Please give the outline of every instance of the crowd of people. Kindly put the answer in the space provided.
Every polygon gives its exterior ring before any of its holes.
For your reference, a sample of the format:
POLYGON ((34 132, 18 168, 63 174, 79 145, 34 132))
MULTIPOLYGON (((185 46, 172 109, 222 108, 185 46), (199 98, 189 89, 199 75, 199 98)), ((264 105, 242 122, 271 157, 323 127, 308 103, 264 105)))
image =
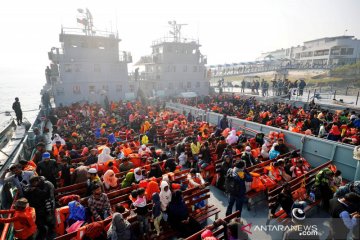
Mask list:
MULTIPOLYGON (((13 218, 1 219, 2 222, 14 222, 15 236, 20 239, 49 239, 55 236, 55 210, 59 203, 55 199, 55 189, 83 182, 87 182, 87 207, 82 206, 79 199, 69 202, 70 214, 66 222, 70 229, 77 229, 83 224, 104 220, 112 216, 111 228, 107 231, 107 239, 133 239, 150 237, 152 233, 149 227, 151 221, 155 226, 155 235, 160 235, 162 225, 169 226, 177 231, 180 236, 188 236, 200 229, 200 225, 191 217, 182 195, 183 190, 196 187, 203 188, 208 180, 203 174, 205 168, 211 164, 210 148, 216 144, 215 137, 209 137, 214 129, 206 123, 187 120, 186 116, 165 110, 160 102, 151 106, 143 105, 139 102, 113 103, 106 107, 94 104, 76 105, 58 108, 53 113, 57 118, 53 126, 51 139, 46 136, 47 128, 42 135, 40 129, 34 129, 36 145, 32 159, 24 159, 12 166, 1 177, 2 184, 10 183, 17 188, 18 192, 14 210, 5 213, 14 213, 13 218), (127 208, 119 204, 112 206, 106 193, 138 184, 139 188, 131 193, 132 204, 127 208), (176 146, 172 151, 160 143, 168 133, 183 136, 183 141, 175 142, 176 146), (172 181, 171 173, 183 169, 190 169, 185 183, 172 181), (123 215, 127 211, 134 211, 140 224, 139 228, 135 231, 123 215), (132 162, 134 156, 146 160, 143 162, 132 162), (126 173, 123 181, 115 175, 119 173, 126 173), (162 137, 157 136, 161 129, 165 130, 162 137), (153 203, 153 208, 149 212, 148 203, 153 203), (159 184, 155 179, 163 177, 159 184)), ((205 201, 201 201, 194 208, 204 207, 205 201)))
POLYGON ((315 136, 354 145, 360 145, 360 114, 348 109, 342 110, 334 110, 322 109, 320 105, 317 105, 313 102, 310 103, 308 108, 297 107, 290 104, 278 102, 274 103, 260 102, 252 97, 249 98, 240 96, 230 95, 216 95, 214 96, 208 96, 201 99, 178 99, 179 102, 185 104, 197 107, 201 109, 239 118, 287 130, 298 133, 315 136))
MULTIPOLYGON (((75 231, 85 224, 92 226, 86 236, 101 239, 147 239, 161 235, 162 231, 170 228, 177 231, 178 237, 187 237, 201 229, 200 223, 194 219, 184 198, 183 191, 192 188, 204 188, 209 182, 225 191, 230 197, 225 215, 230 215, 234 208, 241 213, 243 205, 247 200, 246 192, 261 185, 258 177, 246 169, 269 159, 276 159, 266 169, 266 181, 274 185, 282 185, 294 178, 301 176, 310 170, 310 165, 295 152, 291 152, 290 157, 282 158, 278 157, 291 151, 284 141, 283 134, 274 132, 268 136, 258 132, 253 138, 231 127, 226 114, 259 121, 261 114, 266 113, 262 122, 271 122, 276 126, 291 130, 291 124, 301 122, 313 113, 313 118, 322 119, 333 128, 339 122, 347 120, 350 128, 355 121, 345 113, 335 114, 330 117, 327 112, 315 112, 292 108, 280 103, 273 106, 261 104, 254 100, 223 96, 207 97, 197 103, 197 107, 211 110, 225 114, 217 126, 212 126, 188 114, 166 110, 160 101, 148 106, 139 102, 112 102, 104 107, 98 104, 77 104, 67 107, 60 107, 55 110, 56 121, 54 120, 51 140, 38 130, 34 130, 36 147, 32 159, 24 159, 9 168, 10 175, 3 174, 0 178, 3 183, 10 183, 17 188, 18 192, 13 210, 8 210, 2 213, 13 213, 13 217, 0 219, 1 222, 14 222, 15 236, 19 239, 52 239, 55 235, 55 210, 59 203, 55 199, 55 189, 79 183, 87 183, 87 206, 83 206, 78 199, 68 202, 70 212, 66 222, 68 228, 75 231), (131 205, 127 206, 119 204, 111 205, 107 193, 131 186, 138 186, 130 194, 131 205), (190 169, 185 181, 178 182, 172 177, 173 173, 185 169, 190 169), (128 221, 127 212, 135 213, 138 224, 136 228, 128 221), (110 226, 99 226, 95 224, 111 217, 110 226), (214 172, 214 163, 217 159, 221 161, 220 172, 214 172), (118 175, 122 173, 126 176, 122 180, 118 175), (155 179, 162 177, 160 183, 155 179), (151 211, 148 204, 152 203, 151 211), (165 138, 171 135, 173 139, 165 138), (295 121, 292 116, 300 120, 295 121)), ((343 220, 345 229, 351 230, 356 226, 359 215, 358 203, 360 191, 358 182, 341 187, 341 171, 326 170, 319 173, 315 183, 314 194, 323 200, 325 209, 329 211, 333 218, 343 220), (336 200, 331 199, 335 192, 336 200)), ((285 187, 276 205, 272 207, 274 213, 280 205, 290 217, 303 211, 304 205, 295 206, 289 188, 285 187)), ((247 239, 246 233, 239 231, 242 223, 232 223, 225 226, 228 230, 226 234, 226 239, 247 239)), ((202 209, 206 203, 205 199, 195 204, 194 209, 202 209)), ((209 231, 203 239, 216 239, 209 231)), ((310 124, 308 130, 316 132, 315 125, 310 124)), ((196 105, 188 100, 181 100, 187 104, 196 105)), ((334 230, 333 234, 341 234, 334 230)))

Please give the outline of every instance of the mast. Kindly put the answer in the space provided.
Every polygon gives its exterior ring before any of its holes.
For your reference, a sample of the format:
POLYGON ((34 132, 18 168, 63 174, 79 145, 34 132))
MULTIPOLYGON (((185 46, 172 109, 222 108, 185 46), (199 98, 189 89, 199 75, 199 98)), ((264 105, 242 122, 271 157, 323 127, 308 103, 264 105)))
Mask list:
POLYGON ((96 32, 93 29, 93 18, 91 13, 87 7, 84 11, 84 9, 79 8, 79 9, 76 10, 81 14, 81 18, 77 18, 77 22, 83 25, 83 32, 88 36, 94 36, 96 32))
POLYGON ((182 24, 176 23, 176 22, 174 19, 173 21, 169 21, 168 23, 171 27, 172 29, 173 30, 168 32, 173 36, 174 40, 174 42, 180 42, 181 40, 181 28, 182 26, 186 26, 188 24, 182 24))

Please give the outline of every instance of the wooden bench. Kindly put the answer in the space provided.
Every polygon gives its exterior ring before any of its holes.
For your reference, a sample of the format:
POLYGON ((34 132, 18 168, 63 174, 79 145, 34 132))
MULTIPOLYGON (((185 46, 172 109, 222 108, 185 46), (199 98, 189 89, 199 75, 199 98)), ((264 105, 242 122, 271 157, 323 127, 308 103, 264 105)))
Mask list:
MULTIPOLYGON (((130 202, 129 198, 129 194, 125 194, 123 195, 113 199, 114 200, 109 202, 113 208, 116 204, 120 203, 124 203, 123 198, 126 202, 130 202)), ((193 193, 197 191, 201 193, 198 194, 205 192, 206 191, 200 192, 201 191, 197 186, 196 188, 185 190, 183 193, 184 199, 186 198, 187 199, 191 199, 191 197, 189 198, 188 195, 193 196, 198 196, 193 193)), ((62 235, 55 238, 57 240, 69 240, 76 236, 78 232, 75 232, 71 233, 67 233, 62 235)), ((199 200, 189 201, 187 205, 189 209, 193 209, 193 205, 198 202, 205 199, 200 198, 199 200)), ((133 216, 127 219, 130 223, 135 223, 136 219, 136 215, 133 216)), ((111 218, 110 218, 103 220, 105 226, 109 223, 111 222, 111 218)), ((152 202, 151 204, 151 202, 147 204, 147 205, 149 209, 149 214, 151 215, 152 202)), ((213 215, 216 214, 213 207, 211 209, 212 211, 208 213, 213 215)), ((124 218, 128 217, 130 213, 130 211, 128 211, 124 214, 124 218)), ((197 216, 196 214, 197 219, 201 220, 203 215, 199 214, 197 216)), ((206 214, 205 209, 204 209, 202 213, 206 214)), ((86 225, 82 227, 84 229, 86 225)), ((210 197, 210 195, 207 196, 210 197)))
MULTIPOLYGON (((86 199, 87 189, 87 182, 82 183, 76 184, 61 188, 55 190, 55 199, 58 200, 62 197, 67 195, 74 194, 78 195, 84 199, 86 199)), ((181 171, 173 173, 174 178, 174 182, 180 182, 187 178, 187 174, 188 174, 190 170, 186 169, 181 171)), ((109 196, 109 200, 114 197, 119 195, 120 194, 125 190, 122 189, 117 189, 105 193, 109 196)), ((159 183, 162 179, 162 177, 156 179, 159 183)), ((123 178, 119 180, 121 181, 124 179, 124 175, 123 178)))
MULTIPOLYGON (((212 224, 205 227, 205 228, 194 234, 185 239, 186 240, 197 240, 201 239, 201 234, 206 230, 211 230, 213 233, 214 237, 217 237, 218 239, 222 239, 224 234, 224 231, 227 229, 222 226, 223 225, 218 225, 212 224)), ((221 219, 227 223, 229 223, 233 220, 240 217, 240 213, 241 212, 237 211, 228 216, 223 219, 221 219)))
MULTIPOLYGON (((293 192, 300 188, 302 185, 304 180, 305 182, 305 188, 308 189, 314 184, 316 175, 319 171, 329 166, 332 162, 330 161, 310 170, 302 176, 295 178, 288 182, 291 188, 292 193, 293 192)), ((283 186, 281 186, 268 192, 268 196, 269 216, 270 216, 270 212, 272 207, 277 200, 279 193, 283 190, 283 186)), ((276 220, 280 222, 283 221, 287 221, 286 218, 288 217, 284 210, 281 209, 274 214, 272 219, 278 219, 276 220)), ((319 204, 321 200, 317 200, 306 206, 305 211, 305 212, 308 211, 319 204)), ((269 217, 268 221, 272 220, 269 217)))

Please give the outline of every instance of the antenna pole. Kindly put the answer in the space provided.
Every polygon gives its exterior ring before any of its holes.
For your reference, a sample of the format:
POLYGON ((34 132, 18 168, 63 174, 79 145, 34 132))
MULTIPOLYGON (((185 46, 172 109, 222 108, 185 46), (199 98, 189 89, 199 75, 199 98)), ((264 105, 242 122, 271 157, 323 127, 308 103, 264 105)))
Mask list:
POLYGON ((170 31, 170 34, 173 36, 174 42, 178 42, 181 41, 181 27, 186 25, 188 24, 179 24, 175 22, 177 21, 170 21, 168 22, 172 28, 172 31, 170 31))

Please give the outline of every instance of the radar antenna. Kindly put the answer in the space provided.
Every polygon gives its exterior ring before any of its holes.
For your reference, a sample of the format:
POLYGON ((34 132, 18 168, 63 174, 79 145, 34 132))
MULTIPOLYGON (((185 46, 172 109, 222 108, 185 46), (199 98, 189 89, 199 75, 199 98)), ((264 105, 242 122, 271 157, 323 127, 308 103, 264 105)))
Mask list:
POLYGON ((83 31, 85 34, 86 35, 91 36, 95 35, 96 32, 93 29, 94 25, 93 24, 93 18, 91 13, 87 7, 84 11, 84 9, 79 8, 79 9, 76 10, 81 14, 81 18, 77 18, 77 22, 83 25, 83 31))
POLYGON ((175 19, 174 21, 169 21, 168 23, 171 27, 172 29, 169 33, 173 36, 174 42, 180 42, 181 40, 181 28, 182 26, 186 26, 188 24, 182 24, 176 23, 175 19))

